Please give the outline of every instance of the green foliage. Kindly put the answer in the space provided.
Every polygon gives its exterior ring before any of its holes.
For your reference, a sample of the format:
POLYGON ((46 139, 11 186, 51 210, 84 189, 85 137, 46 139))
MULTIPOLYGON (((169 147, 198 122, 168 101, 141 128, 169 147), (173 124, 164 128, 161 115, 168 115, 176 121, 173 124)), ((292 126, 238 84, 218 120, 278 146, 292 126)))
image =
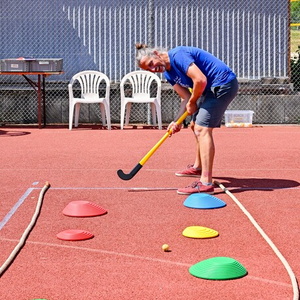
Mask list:
POLYGON ((296 2, 291 2, 290 5, 290 11, 291 19, 291 23, 300 23, 300 1, 294 1, 296 2))
POLYGON ((295 52, 297 53, 296 57, 291 58, 291 82, 293 82, 295 91, 296 90, 300 90, 300 46, 298 46, 298 50, 295 52))

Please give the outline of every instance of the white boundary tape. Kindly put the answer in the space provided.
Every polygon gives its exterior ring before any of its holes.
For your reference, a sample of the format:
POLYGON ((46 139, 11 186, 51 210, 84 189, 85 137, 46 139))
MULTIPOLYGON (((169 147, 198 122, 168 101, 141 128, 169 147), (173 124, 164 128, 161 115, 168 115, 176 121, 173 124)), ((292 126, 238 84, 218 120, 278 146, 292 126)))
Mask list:
POLYGON ((46 182, 40 193, 34 214, 29 224, 22 235, 21 238, 16 246, 7 259, 0 268, 0 277, 1 279, 2 275, 13 261, 26 242, 26 240, 34 226, 40 213, 41 208, 45 192, 47 191, 50 186, 51 185, 47 182, 46 182))
POLYGON ((220 187, 239 207, 242 211, 248 218, 262 236, 266 241, 278 257, 283 264, 287 271, 290 277, 292 283, 294 296, 293 295, 293 300, 299 300, 299 289, 296 277, 292 270, 287 261, 272 241, 258 224, 252 216, 246 209, 230 191, 223 185, 217 181, 213 182, 220 187))

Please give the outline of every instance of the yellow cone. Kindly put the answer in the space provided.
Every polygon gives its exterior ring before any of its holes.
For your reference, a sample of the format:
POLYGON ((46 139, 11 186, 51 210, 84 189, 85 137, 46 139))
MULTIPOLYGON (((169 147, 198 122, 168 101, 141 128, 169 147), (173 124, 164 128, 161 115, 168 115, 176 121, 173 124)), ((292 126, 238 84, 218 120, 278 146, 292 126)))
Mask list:
POLYGON ((193 238, 210 238, 218 236, 219 234, 217 231, 210 228, 199 226, 191 226, 189 227, 188 227, 182 232, 183 236, 193 238))

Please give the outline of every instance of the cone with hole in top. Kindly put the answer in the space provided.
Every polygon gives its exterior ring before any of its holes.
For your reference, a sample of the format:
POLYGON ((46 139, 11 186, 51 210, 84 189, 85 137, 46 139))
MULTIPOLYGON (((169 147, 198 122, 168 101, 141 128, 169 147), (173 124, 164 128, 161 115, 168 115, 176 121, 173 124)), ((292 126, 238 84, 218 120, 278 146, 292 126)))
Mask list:
POLYGON ((91 233, 85 230, 75 229, 68 229, 70 230, 65 230, 57 234, 57 238, 63 240, 72 241, 76 241, 90 239, 94 237, 95 236, 91 233))

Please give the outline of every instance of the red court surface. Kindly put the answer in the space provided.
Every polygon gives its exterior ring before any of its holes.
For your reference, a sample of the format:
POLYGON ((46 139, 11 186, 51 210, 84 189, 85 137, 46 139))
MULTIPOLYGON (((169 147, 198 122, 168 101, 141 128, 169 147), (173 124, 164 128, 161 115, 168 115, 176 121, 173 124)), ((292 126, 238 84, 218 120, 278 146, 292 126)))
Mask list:
MULTIPOLYGON (((1 151, 0 228, 0 265, 4 264, 18 242, 33 216, 41 189, 48 180, 51 186, 45 194, 40 215, 24 246, 0 278, 0 300, 21 300, 44 299, 50 300, 129 299, 201 299, 285 300, 294 298, 294 287, 286 267, 239 206, 217 186, 214 196, 225 202, 226 207, 215 209, 191 209, 182 205, 188 196, 177 195, 176 189, 190 184, 194 178, 178 178, 173 174, 194 160, 194 140, 190 129, 185 129, 164 142, 133 179, 124 182, 117 175, 118 168, 128 173, 166 132, 154 129, 139 127, 128 127, 123 131, 116 128, 110 131, 97 127, 84 127, 70 131, 66 128, 49 128, 40 129, 31 128, 0 128, 1 151), (231 280, 210 280, 194 277, 188 272, 191 266, 206 259, 216 257, 231 257, 246 267, 248 274, 242 278, 231 280), (70 201, 87 200, 103 207, 108 213, 102 216, 90 217, 67 217, 62 212, 70 201), (186 227, 195 225, 208 227, 218 231, 219 237, 207 239, 193 239, 182 236, 182 232, 186 227), (95 234, 92 239, 80 241, 66 241, 58 239, 56 235, 66 229, 83 229, 95 234), (166 253, 160 248, 164 243, 169 244, 171 251, 166 253)), ((215 159, 214 178, 223 183, 252 216, 284 257, 296 277, 300 276, 299 244, 300 176, 300 126, 255 126, 251 128, 221 128, 215 130, 216 155, 215 159)))

